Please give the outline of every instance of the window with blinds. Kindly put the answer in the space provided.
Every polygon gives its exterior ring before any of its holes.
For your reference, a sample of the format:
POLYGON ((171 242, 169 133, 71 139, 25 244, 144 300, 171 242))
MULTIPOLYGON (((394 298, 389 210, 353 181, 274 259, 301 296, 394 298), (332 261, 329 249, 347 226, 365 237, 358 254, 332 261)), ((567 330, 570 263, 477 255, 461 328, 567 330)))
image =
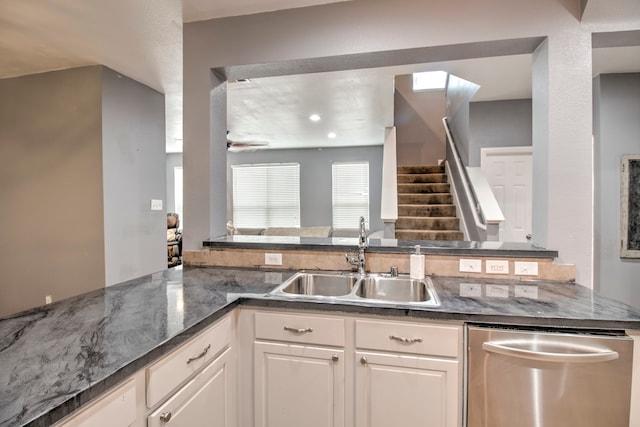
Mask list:
POLYGON ((300 199, 299 164, 293 163, 289 164, 256 164, 232 165, 233 185, 233 225, 237 228, 296 227, 300 227, 300 199))
POLYGON ((369 162, 345 162, 343 163, 333 163, 332 168, 332 196, 333 228, 357 228, 359 225, 359 217, 364 216, 366 225, 369 224, 369 162))

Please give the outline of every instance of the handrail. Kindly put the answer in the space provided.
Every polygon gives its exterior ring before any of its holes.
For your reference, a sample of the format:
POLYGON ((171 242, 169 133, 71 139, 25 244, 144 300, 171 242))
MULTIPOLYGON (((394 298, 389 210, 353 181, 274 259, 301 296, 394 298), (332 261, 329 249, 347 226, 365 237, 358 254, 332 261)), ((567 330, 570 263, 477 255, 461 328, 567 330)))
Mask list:
POLYGON ((461 171, 463 188, 467 200, 473 201, 474 210, 472 209, 473 216, 476 227, 486 231, 486 221, 478 211, 482 209, 481 208, 475 195, 471 188, 466 168, 461 161, 460 156, 451 134, 447 119, 447 117, 443 117, 442 120, 446 133, 448 143, 454 156, 454 160, 457 168, 461 171))

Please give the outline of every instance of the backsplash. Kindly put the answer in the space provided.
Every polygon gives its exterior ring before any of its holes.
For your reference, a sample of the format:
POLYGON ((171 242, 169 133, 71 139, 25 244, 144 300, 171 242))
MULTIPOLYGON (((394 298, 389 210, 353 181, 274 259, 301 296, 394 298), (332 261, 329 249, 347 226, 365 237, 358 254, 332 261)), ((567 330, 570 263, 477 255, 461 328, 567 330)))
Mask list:
MULTIPOLYGON (((575 282, 576 270, 575 265, 563 264, 555 264, 551 258, 491 257, 426 254, 425 274, 456 277, 506 278, 526 280, 547 280, 567 282, 575 282), (474 261, 469 263, 473 271, 460 272, 460 259, 474 261), (518 274, 516 274, 516 261, 518 264, 518 274), (535 271, 533 265, 537 265, 537 275, 535 271)), ((346 262, 344 251, 278 250, 277 251, 256 249, 213 248, 194 251, 184 251, 183 260, 184 265, 231 267, 260 268, 272 270, 326 270, 351 271, 351 266, 346 262), (282 255, 282 265, 265 265, 265 255, 276 252, 282 255)), ((409 273, 409 254, 385 253, 366 253, 366 271, 376 273, 389 272, 392 266, 397 266, 400 273, 409 273)))

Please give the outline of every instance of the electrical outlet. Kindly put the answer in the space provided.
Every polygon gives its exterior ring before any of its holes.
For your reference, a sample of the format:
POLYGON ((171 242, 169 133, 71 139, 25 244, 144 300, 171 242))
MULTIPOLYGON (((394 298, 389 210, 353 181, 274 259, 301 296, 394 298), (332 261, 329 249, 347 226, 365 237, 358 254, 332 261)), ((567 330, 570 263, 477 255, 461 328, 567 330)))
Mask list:
POLYGON ((51 304, 52 302, 52 296, 50 295, 46 295, 45 298, 45 304, 51 304))
POLYGON ((538 276, 538 262, 522 262, 516 261, 514 264, 514 275, 534 276, 538 276))
POLYGON ((509 274, 509 260, 487 260, 486 263, 485 272, 489 274, 509 274))
POLYGON ((274 265, 281 266, 282 264, 282 254, 277 253, 265 253, 265 265, 274 265))
POLYGON ((459 272, 467 272, 482 273, 482 260, 478 259, 459 259, 459 272))

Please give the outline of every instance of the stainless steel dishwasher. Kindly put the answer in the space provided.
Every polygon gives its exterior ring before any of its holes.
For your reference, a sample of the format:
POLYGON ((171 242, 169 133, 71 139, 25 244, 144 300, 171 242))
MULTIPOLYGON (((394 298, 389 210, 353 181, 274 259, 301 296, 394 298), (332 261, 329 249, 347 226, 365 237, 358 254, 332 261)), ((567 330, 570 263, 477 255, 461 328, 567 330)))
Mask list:
POLYGON ((489 327, 468 326, 467 396, 468 400, 467 417, 469 427, 629 427, 633 340, 622 333, 557 332, 542 330, 500 329, 489 327))

